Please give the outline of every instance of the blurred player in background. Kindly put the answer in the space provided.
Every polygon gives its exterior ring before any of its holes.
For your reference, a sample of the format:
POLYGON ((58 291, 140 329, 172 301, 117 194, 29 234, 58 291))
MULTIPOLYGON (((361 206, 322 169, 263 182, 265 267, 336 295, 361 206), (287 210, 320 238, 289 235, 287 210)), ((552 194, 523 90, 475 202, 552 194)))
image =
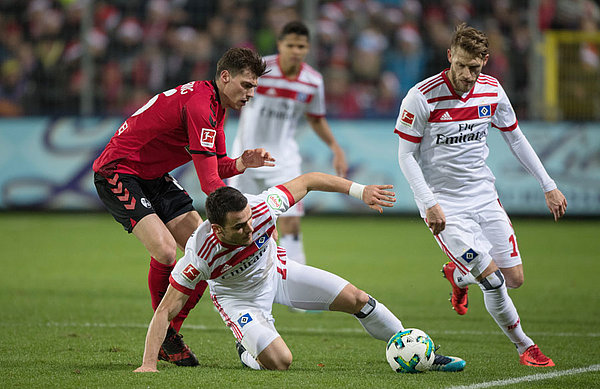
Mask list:
POLYGON ((533 366, 554 366, 553 361, 542 353, 537 346, 523 331, 517 311, 507 292, 507 288, 518 288, 523 282, 523 268, 515 234, 510 221, 498 198, 494 183, 495 178, 485 162, 489 152, 486 141, 489 124, 499 130, 512 152, 520 162, 538 181, 544 192, 547 205, 556 221, 565 214, 567 201, 545 170, 540 160, 520 129, 509 99, 496 79, 480 72, 489 59, 488 42, 485 34, 463 23, 456 28, 450 48, 447 52, 450 68, 419 83, 409 91, 401 105, 395 131, 399 136, 399 165, 412 189, 421 214, 443 251, 451 259, 441 270, 452 286, 451 304, 458 314, 463 315, 467 312, 468 304, 467 294, 468 284, 478 283, 483 293, 486 308, 507 337, 516 345, 521 364, 533 366))
MULTIPOLYGON (((227 51, 218 62, 215 81, 193 81, 156 95, 122 124, 93 165, 95 185, 100 198, 113 216, 129 233, 133 233, 144 245, 151 256, 148 280, 153 309, 157 307, 168 286, 168 278, 175 264, 177 247, 183 249, 190 235, 201 224, 202 219, 192 206, 192 199, 168 172, 192 160, 199 178, 202 189, 207 194, 224 185, 222 179, 242 173, 248 168, 273 165, 271 156, 263 149, 246 150, 236 159, 227 158, 223 125, 227 107, 238 110, 254 95, 258 77, 265 73, 266 65, 259 55, 248 49, 235 48, 227 51)), ((199 284, 195 292, 179 315, 173 321, 161 350, 161 358, 179 365, 197 365, 198 361, 192 351, 186 346, 178 332, 189 311, 197 303, 207 284, 199 284)))
MULTIPOLYGON (((324 84, 321 74, 307 64, 303 62, 309 51, 309 30, 302 22, 294 21, 285 25, 278 39, 277 45, 279 54, 265 57, 267 64, 268 74, 260 78, 255 98, 242 110, 237 134, 233 144, 233 154, 249 148, 263 147, 271 152, 277 163, 276 168, 256 169, 241 176, 234 177, 227 182, 243 192, 257 194, 270 187, 298 176, 301 172, 301 158, 295 136, 299 122, 304 116, 314 131, 329 147, 333 154, 333 166, 338 175, 344 177, 348 171, 344 153, 331 131, 325 116, 324 84)), ((306 263, 301 234, 300 219, 304 214, 303 204, 299 203, 290 208, 278 221, 279 243, 287 248, 290 258, 302 264, 306 263)))
MULTIPOLYGON (((230 328, 237 341, 238 352, 244 365, 253 369, 287 370, 292 362, 292 353, 275 328, 272 313, 273 303, 304 309, 340 311, 353 314, 370 335, 386 342, 396 333, 404 329, 402 323, 386 306, 337 275, 287 259, 285 247, 278 247, 273 238, 277 217, 303 198, 312 190, 345 193, 360 199, 371 208, 382 212, 382 207, 392 207, 395 198, 390 185, 361 185, 342 178, 322 173, 308 173, 282 185, 270 188, 258 195, 245 195, 231 187, 220 188, 207 197, 206 203, 207 219, 190 237, 184 257, 180 259, 172 273, 167 293, 156 310, 147 333, 143 362, 136 372, 156 372, 159 348, 171 318, 176 315, 201 280, 208 280, 212 299, 226 325, 230 328)), ((461 371, 466 363, 459 358, 436 355, 432 370, 461 371)))

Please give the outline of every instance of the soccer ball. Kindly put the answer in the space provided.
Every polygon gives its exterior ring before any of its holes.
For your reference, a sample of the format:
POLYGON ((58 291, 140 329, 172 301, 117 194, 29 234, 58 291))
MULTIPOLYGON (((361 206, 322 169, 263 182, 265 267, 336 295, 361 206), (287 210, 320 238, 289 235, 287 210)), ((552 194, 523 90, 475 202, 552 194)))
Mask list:
POLYGON ((419 373, 430 369, 435 358, 434 349, 434 343, 430 337, 424 332, 418 329, 406 329, 397 333, 391 337, 387 344, 386 351, 387 360, 393 370, 397 372, 406 373, 419 373))

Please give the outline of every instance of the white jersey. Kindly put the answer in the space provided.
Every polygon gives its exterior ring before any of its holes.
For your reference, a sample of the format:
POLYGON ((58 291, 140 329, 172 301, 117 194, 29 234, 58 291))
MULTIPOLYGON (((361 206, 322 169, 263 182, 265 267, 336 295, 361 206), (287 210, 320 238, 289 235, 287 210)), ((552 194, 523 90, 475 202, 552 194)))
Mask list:
POLYGON ((202 223, 191 236, 186 244, 184 257, 178 261, 170 276, 170 282, 172 286, 183 293, 190 295, 199 281, 206 280, 213 294, 243 295, 248 291, 257 289, 277 271, 277 243, 271 238, 275 228, 276 218, 294 204, 294 198, 283 185, 270 188, 259 195, 246 195, 252 211, 253 243, 247 246, 235 246, 220 242, 211 228, 211 223, 207 220, 202 223))
MULTIPOLYGON (((455 93, 446 74, 446 70, 415 85, 403 100, 394 131, 404 140, 418 144, 418 151, 415 155, 423 174, 426 183, 445 212, 457 207, 463 208, 495 200, 497 196, 494 184, 495 178, 485 162, 489 152, 486 142, 489 124, 505 133, 519 128, 511 103, 496 78, 480 73, 475 85, 470 92, 460 96, 455 93)), ((415 196, 421 212, 433 204, 423 204, 422 200, 415 196)))
POLYGON ((268 73, 259 78, 255 95, 242 110, 239 122, 238 131, 233 144, 232 155, 241 155, 243 150, 261 147, 270 152, 277 161, 275 167, 263 167, 247 172, 257 177, 264 177, 270 174, 277 174, 278 170, 285 169, 290 166, 300 166, 301 158, 295 137, 298 124, 305 114, 320 117, 325 116, 325 108, 324 87, 322 75, 306 63, 302 63, 301 70, 295 79, 286 78, 280 67, 278 55, 264 57, 267 64, 268 73))

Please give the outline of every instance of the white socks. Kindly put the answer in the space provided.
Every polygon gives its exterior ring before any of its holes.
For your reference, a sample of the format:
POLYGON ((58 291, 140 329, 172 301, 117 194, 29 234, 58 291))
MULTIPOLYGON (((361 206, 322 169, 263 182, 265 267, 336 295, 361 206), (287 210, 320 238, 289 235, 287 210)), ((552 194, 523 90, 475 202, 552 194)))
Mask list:
POLYGON ((303 248, 302 234, 294 235, 290 234, 280 236, 279 241, 279 245, 285 248, 287 252, 287 257, 293 260, 298 263, 305 265, 306 264, 306 260, 303 248))
POLYGON ((370 297, 369 301, 361 311, 355 315, 361 324, 370 335, 375 338, 386 342, 395 334, 399 331, 403 330, 404 328, 400 320, 383 304, 370 297), (374 303, 374 306, 367 315, 361 314, 365 309, 369 305, 373 306, 374 303))
POLYGON ((495 289, 488 289, 482 284, 480 284, 484 297, 485 307, 505 334, 516 346, 520 355, 534 343, 523 331, 517 311, 507 291, 504 281, 500 286, 495 289))
POLYGON ((243 363, 248 367, 255 370, 262 370, 262 367, 258 362, 248 351, 244 351, 241 355, 240 358, 242 362, 243 363))
POLYGON ((462 275, 457 266, 454 271, 453 276, 455 282, 457 286, 461 287, 459 288, 464 288, 468 286, 469 284, 473 284, 477 283, 477 281, 475 277, 470 272, 465 275, 462 275))

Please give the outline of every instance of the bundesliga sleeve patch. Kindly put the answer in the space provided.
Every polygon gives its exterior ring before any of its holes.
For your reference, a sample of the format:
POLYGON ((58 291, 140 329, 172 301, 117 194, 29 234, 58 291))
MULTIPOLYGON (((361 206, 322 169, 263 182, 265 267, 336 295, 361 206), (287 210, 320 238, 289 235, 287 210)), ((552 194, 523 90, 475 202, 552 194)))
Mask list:
POLYGON ((195 268, 192 264, 190 264, 183 270, 182 274, 188 281, 193 282, 200 274, 199 270, 195 268))
POLYGON ((211 148, 214 147, 215 143, 216 131, 212 129, 203 128, 201 133, 200 142, 203 147, 211 148))
POLYGON ((405 109, 404 109, 401 116, 400 121, 402 124, 408 127, 412 128, 414 120, 414 114, 411 113, 405 109))

